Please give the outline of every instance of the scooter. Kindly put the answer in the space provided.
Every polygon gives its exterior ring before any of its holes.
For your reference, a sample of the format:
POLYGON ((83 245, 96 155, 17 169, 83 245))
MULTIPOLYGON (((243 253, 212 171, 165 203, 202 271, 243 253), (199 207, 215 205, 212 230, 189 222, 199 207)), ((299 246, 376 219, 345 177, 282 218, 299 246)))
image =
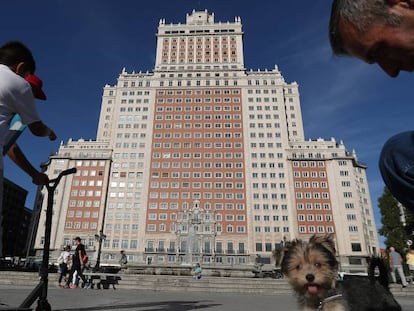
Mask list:
POLYGON ((45 185, 47 189, 48 194, 48 198, 46 214, 45 235, 42 264, 40 270, 40 282, 27 297, 21 304, 19 307, 22 310, 31 310, 31 306, 39 297, 36 311, 51 311, 51 306, 47 300, 48 282, 49 255, 50 251, 50 241, 52 221, 53 210, 54 192, 58 185, 62 177, 67 175, 76 173, 76 168, 71 168, 61 172, 55 179, 49 180, 49 183, 45 185))

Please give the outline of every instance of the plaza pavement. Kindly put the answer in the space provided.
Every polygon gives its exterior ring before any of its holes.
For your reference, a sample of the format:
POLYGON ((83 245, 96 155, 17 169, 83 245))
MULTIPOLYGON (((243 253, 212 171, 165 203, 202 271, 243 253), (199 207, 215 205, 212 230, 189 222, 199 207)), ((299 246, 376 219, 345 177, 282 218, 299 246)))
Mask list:
MULTIPOLYGON (((65 289, 49 287, 48 296, 48 300, 54 311, 74 310, 85 311, 91 311, 95 310, 104 311, 110 310, 133 311, 153 311, 157 310, 164 311, 168 310, 175 311, 199 310, 214 311, 257 311, 297 310, 295 299, 292 295, 268 295, 221 293, 191 292, 184 292, 174 291, 168 292, 139 290, 111 289, 103 290, 69 289, 65 289)), ((3 308, 18 307, 31 291, 34 287, 24 286, 20 286, 0 285, 0 310, 3 308)), ((404 311, 414 311, 414 297, 397 297, 397 299, 402 306, 404 311)), ((35 310, 36 303, 32 306, 35 310)))

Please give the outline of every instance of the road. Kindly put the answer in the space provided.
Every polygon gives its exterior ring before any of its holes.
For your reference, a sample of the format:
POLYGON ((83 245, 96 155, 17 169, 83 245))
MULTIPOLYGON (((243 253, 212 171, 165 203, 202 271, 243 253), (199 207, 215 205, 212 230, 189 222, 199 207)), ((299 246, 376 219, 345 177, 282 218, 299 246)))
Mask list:
MULTIPOLYGON (((112 289, 104 290, 68 289, 54 288, 49 288, 48 296, 48 300, 52 307, 52 310, 57 311, 71 310, 88 311, 98 310, 103 311, 109 310, 136 311, 153 311, 158 310, 163 311, 167 310, 176 311, 199 310, 205 309, 207 311, 254 311, 297 310, 295 299, 293 296, 285 295, 266 295, 223 293, 214 293, 171 291, 166 292, 154 291, 132 290, 114 290, 112 289)), ((0 311, 2 307, 17 307, 31 291, 33 287, 13 286, 0 285, 0 311)), ((414 298, 398 297, 397 299, 402 306, 404 311, 414 311, 414 298)))

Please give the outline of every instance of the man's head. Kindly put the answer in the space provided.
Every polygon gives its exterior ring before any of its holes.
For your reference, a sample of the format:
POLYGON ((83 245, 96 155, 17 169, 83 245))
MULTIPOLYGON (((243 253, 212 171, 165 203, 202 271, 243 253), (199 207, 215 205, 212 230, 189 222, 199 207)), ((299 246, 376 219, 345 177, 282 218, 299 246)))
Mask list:
POLYGON ((394 252, 395 250, 396 249, 392 246, 391 245, 389 249, 391 251, 389 252, 394 252))
POLYGON ((76 237, 74 240, 76 245, 79 245, 81 242, 81 238, 80 237, 76 237))
POLYGON ((20 42, 16 41, 12 41, 7 43, 0 47, 0 63, 9 67, 16 73, 23 77, 29 74, 33 74, 36 70, 36 66, 35 61, 31 52, 25 45, 20 42))
POLYGON ((400 70, 409 71, 414 71, 414 37, 413 33, 414 23, 414 11, 412 7, 413 0, 334 0, 332 5, 331 16, 329 27, 329 38, 333 52, 337 55, 349 55, 360 59, 370 64, 376 63, 389 75, 393 77, 397 76, 400 70))

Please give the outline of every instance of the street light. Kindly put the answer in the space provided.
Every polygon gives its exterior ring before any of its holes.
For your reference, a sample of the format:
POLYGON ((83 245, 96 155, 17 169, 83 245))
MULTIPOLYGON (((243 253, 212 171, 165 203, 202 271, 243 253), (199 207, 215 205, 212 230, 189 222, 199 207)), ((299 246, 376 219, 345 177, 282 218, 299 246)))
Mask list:
POLYGON ((286 242, 287 240, 286 236, 283 236, 283 239, 281 241, 282 248, 286 246, 286 242))
POLYGON ((100 268, 100 261, 102 245, 102 240, 103 242, 106 238, 106 236, 103 232, 103 230, 101 230, 100 229, 99 234, 95 234, 95 240, 98 241, 98 249, 97 258, 95 266, 93 270, 96 271, 98 271, 100 268))

